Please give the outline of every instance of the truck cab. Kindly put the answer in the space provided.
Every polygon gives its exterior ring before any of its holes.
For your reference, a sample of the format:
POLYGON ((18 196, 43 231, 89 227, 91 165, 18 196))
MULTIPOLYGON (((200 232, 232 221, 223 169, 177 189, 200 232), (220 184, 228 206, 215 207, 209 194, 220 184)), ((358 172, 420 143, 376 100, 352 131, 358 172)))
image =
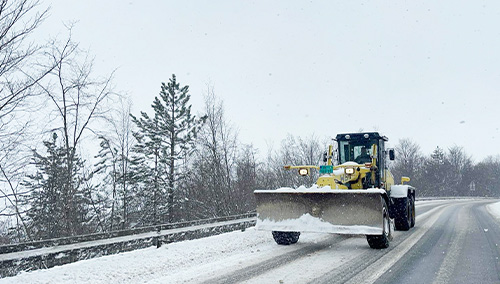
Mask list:
MULTIPOLYGON (((388 153, 385 148, 385 144, 388 140, 387 136, 382 136, 377 132, 369 132, 365 133, 358 133, 338 134, 335 139, 337 142, 338 158, 338 164, 341 165, 351 161, 362 165, 368 165, 375 170, 374 175, 375 175, 373 184, 366 184, 371 187, 385 188, 390 189, 390 186, 386 187, 387 179, 392 179, 391 185, 394 184, 392 176, 388 170, 388 165, 386 162, 386 157, 388 153), (372 164, 373 160, 376 163, 372 164)), ((389 156, 394 160, 394 154, 391 148, 389 156)), ((371 181, 371 173, 368 173, 368 180, 371 181)))
POLYGON ((377 132, 367 132, 365 133, 352 133, 338 134, 335 139, 337 143, 337 165, 334 166, 331 160, 332 155, 331 151, 325 155, 325 161, 328 164, 320 167, 320 177, 317 182, 317 186, 329 186, 333 189, 355 189, 382 188, 388 191, 394 183, 394 179, 388 168, 386 160, 387 153, 392 160, 394 156, 393 150, 386 151, 385 144, 388 140, 386 136, 382 136, 377 132))

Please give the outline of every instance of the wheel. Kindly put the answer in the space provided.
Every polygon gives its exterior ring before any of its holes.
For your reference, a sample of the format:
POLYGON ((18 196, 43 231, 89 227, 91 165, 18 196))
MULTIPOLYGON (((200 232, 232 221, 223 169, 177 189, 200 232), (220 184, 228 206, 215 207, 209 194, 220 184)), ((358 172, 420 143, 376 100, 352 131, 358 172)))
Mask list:
POLYGON ((288 245, 296 243, 299 240, 300 232, 286 232, 276 231, 272 231, 272 234, 274 239, 277 244, 282 245, 288 245))
POLYGON ((415 208, 415 200, 413 196, 410 198, 411 202, 411 227, 414 227, 415 225, 415 215, 416 217, 415 208))
POLYGON ((367 240, 370 247, 374 249, 382 249, 387 248, 389 247, 389 243, 392 238, 392 231, 391 220, 387 209, 387 205, 384 199, 383 204, 383 234, 381 235, 367 235, 367 240))
POLYGON ((396 230, 399 230, 406 231, 410 229, 412 220, 412 215, 414 215, 412 212, 413 205, 412 207, 411 197, 407 197, 405 198, 396 198, 395 197, 394 202, 396 213, 394 220, 395 222, 395 226, 396 230))

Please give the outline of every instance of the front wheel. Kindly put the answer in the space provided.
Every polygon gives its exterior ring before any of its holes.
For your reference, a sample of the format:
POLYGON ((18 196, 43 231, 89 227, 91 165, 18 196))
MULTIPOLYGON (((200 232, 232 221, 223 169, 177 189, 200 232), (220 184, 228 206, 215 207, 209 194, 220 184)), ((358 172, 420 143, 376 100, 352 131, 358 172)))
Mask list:
POLYGON ((374 249, 382 249, 387 248, 389 247, 389 243, 392 238, 392 231, 391 220, 387 209, 387 205, 384 199, 383 204, 383 234, 381 235, 367 235, 367 240, 370 247, 374 249))
POLYGON ((299 240, 300 232, 288 232, 276 231, 272 231, 272 234, 274 239, 277 244, 282 245, 288 245, 296 243, 299 240))

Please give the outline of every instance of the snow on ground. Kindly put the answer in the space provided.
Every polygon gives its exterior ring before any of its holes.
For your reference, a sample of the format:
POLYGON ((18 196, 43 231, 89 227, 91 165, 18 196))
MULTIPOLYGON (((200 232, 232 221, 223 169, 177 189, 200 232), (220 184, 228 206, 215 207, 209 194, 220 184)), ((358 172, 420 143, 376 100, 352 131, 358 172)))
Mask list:
POLYGON ((0 279, 0 283, 184 283, 194 283, 200 280, 220 276, 221 271, 234 271, 275 257, 280 254, 292 251, 309 244, 321 241, 331 236, 323 234, 302 234, 301 239, 302 246, 279 246, 275 244, 270 232, 262 231, 257 231, 253 228, 249 228, 244 232, 238 231, 196 240, 167 244, 158 249, 154 247, 87 260, 43 270, 22 273, 18 276, 0 279))
MULTIPOLYGON (((196 240, 167 244, 158 249, 154 247, 87 260, 43 270, 22 273, 18 276, 0 279, 0 283, 139 283, 198 283, 230 273, 251 268, 251 267, 286 255, 304 248, 317 245, 323 248, 297 260, 288 265, 260 274, 249 282, 254 283, 280 283, 278 282, 292 283, 299 278, 305 280, 312 279, 322 271, 328 271, 359 256, 365 251, 370 249, 367 244, 365 238, 340 238, 327 234, 302 233, 298 244, 291 246, 277 246, 269 231, 258 231, 254 228, 250 228, 243 232, 238 231, 196 240)), ((489 205, 488 212, 500 219, 500 201, 489 205)), ((418 205, 431 203, 418 201, 418 205)))
POLYGON ((500 202, 496 202, 498 203, 494 203, 487 205, 487 209, 489 213, 495 217, 496 219, 500 220, 500 202))

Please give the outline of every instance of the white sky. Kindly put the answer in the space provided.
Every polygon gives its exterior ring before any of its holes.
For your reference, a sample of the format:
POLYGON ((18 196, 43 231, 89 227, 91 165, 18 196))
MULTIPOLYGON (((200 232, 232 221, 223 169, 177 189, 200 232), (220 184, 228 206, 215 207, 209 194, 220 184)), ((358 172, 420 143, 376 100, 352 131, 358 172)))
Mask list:
POLYGON ((129 93, 134 104, 134 113, 141 111, 151 112, 150 105, 160 90, 160 84, 167 81, 174 72, 181 85, 189 85, 194 110, 202 110, 203 94, 210 83, 218 97, 224 100, 226 117, 238 129, 241 143, 253 143, 264 155, 268 144, 274 143, 275 149, 288 133, 298 136, 334 137, 335 133, 376 130, 389 137, 393 147, 400 138, 411 138, 421 146, 424 154, 430 154, 438 145, 443 148, 460 145, 478 161, 490 154, 499 154, 500 131, 500 1, 214 1, 191 1, 45 0, 44 5, 51 5, 51 15, 40 31, 43 37, 66 35, 62 24, 78 20, 72 37, 95 55, 98 71, 104 75, 117 68, 115 82, 117 89, 129 93))

